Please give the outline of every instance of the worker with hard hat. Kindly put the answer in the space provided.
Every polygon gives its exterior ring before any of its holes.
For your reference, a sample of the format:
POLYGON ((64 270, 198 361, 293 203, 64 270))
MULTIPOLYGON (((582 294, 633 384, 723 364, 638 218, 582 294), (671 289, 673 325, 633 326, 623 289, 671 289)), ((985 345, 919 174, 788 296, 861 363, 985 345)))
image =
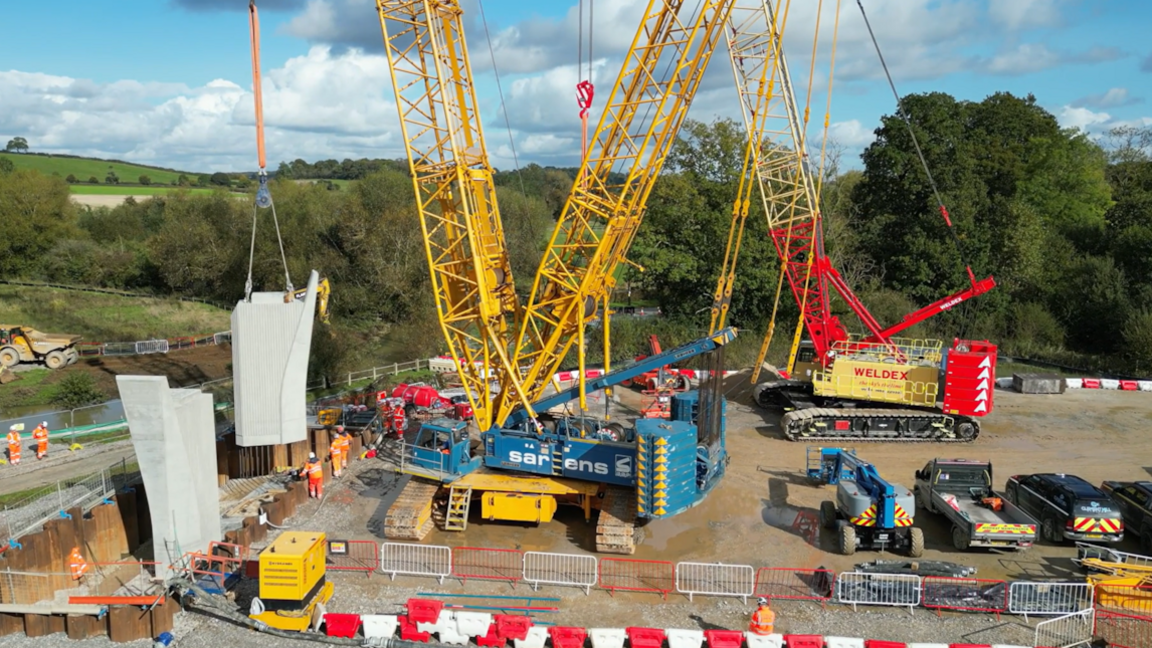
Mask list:
POLYGON ((334 477, 340 477, 342 471, 343 459, 343 445, 338 433, 334 433, 330 443, 329 449, 332 465, 332 473, 334 477))
POLYGON ((37 449, 36 456, 38 460, 45 458, 48 451, 48 436, 49 434, 46 420, 35 428, 32 435, 37 444, 37 449))
POLYGON ((774 633, 774 628, 775 616, 774 612, 770 609, 768 599, 761 596, 758 600, 758 609, 752 614, 749 630, 752 634, 760 636, 766 636, 774 633))
POLYGON ((310 453, 309 458, 303 469, 304 474, 307 475, 309 495, 312 498, 321 498, 323 494, 323 470, 322 465, 315 453, 310 453))
POLYGON ((84 559, 78 546, 72 548, 69 558, 69 566, 72 579, 77 581, 81 579, 89 569, 89 566, 84 559))
POLYGON ((407 416, 402 402, 394 407, 392 414, 392 428, 397 437, 401 437, 407 426, 407 416))
POLYGON ((8 459, 11 465, 18 465, 20 462, 22 445, 20 436, 17 425, 12 425, 7 435, 8 451, 8 459))
POLYGON ((342 468, 346 467, 350 464, 351 456, 351 440, 350 433, 346 432, 343 426, 339 426, 336 428, 338 437, 340 440, 341 446, 342 468))

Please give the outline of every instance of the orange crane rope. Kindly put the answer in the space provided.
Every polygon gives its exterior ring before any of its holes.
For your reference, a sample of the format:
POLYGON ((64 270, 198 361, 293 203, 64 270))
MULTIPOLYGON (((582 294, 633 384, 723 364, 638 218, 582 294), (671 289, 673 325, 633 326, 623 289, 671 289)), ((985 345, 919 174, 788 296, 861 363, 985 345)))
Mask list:
POLYGON ((255 100, 255 115, 259 168, 261 175, 265 175, 266 160, 262 98, 262 92, 259 51, 260 47, 259 40, 259 20, 255 0, 250 0, 249 9, 249 15, 253 77, 253 89, 255 100))

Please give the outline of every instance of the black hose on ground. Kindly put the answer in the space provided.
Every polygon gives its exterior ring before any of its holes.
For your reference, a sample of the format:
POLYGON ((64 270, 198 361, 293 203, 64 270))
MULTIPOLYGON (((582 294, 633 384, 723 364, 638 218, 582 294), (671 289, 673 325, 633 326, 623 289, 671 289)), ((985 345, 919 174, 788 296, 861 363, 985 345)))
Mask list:
POLYGON ((218 604, 215 596, 208 593, 189 580, 181 577, 169 580, 170 586, 178 592, 185 601, 195 601, 196 606, 204 606, 201 612, 213 616, 262 633, 291 640, 306 641, 342 646, 373 646, 377 648, 452 648, 445 644, 406 641, 390 637, 381 642, 374 641, 331 637, 313 632, 293 632, 270 627, 243 614, 231 607, 218 604), (194 596, 188 597, 189 592, 194 596))

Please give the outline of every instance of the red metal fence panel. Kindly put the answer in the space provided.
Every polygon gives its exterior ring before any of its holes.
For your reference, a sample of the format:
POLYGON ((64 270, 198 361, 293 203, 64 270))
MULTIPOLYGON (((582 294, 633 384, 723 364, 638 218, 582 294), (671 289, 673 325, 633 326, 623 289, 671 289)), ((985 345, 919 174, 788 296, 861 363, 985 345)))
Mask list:
POLYGON ((757 570, 754 595, 758 597, 784 599, 830 601, 835 589, 835 572, 825 569, 800 569, 765 567, 757 570))
POLYGON ((666 599, 669 592, 675 591, 675 564, 671 562, 612 558, 605 557, 600 559, 598 567, 598 588, 607 590, 611 594, 618 590, 626 591, 659 593, 666 599))
POLYGON ((1098 610, 1095 616, 1094 634, 1106 640, 1111 648, 1146 648, 1152 645, 1152 617, 1124 614, 1112 612, 1103 612, 1098 610))
POLYGON ((337 571, 362 571, 369 575, 379 567, 379 548, 375 541, 362 541, 328 540, 327 569, 337 571))
POLYGON ((926 608, 941 610, 954 610, 988 612, 998 615, 1009 610, 1009 586, 1007 582, 1000 580, 942 577, 927 576, 922 579, 922 588, 921 605, 926 608))
POLYGON ((466 582, 468 578, 488 580, 500 580, 514 583, 523 579, 523 552, 510 549, 491 549, 471 547, 454 547, 452 551, 452 575, 466 582))

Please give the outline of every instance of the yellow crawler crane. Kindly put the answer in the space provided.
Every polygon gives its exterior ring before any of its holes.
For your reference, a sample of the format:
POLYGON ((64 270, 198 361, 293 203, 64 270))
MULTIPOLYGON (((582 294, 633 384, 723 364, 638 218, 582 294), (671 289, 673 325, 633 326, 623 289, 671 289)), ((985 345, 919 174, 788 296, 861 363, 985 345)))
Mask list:
MULTIPOLYGON (((471 500, 480 498, 485 519, 548 519, 557 502, 578 504, 587 514, 599 509, 598 548, 630 554, 635 516, 667 517, 699 501, 719 480, 726 462, 720 419, 705 400, 679 408, 682 416, 667 440, 638 430, 630 437, 621 429, 558 426, 546 429, 539 424, 536 406, 566 353, 579 343, 581 405, 585 396, 584 330, 604 304, 606 347, 608 334, 607 309, 618 264, 623 261, 644 215, 646 202, 717 43, 734 0, 650 0, 536 276, 528 305, 522 308, 516 300, 489 163, 479 119, 459 4, 456 0, 377 0, 421 221, 440 323, 481 431, 482 454, 476 453, 462 424, 436 420, 410 433, 393 458, 399 470, 415 475, 387 514, 385 529, 388 536, 421 540, 437 517, 448 531, 465 529, 471 500), (654 472, 699 475, 672 487, 644 472, 653 444, 671 439, 691 439, 671 466, 662 450, 654 472), (704 460, 698 457, 696 422, 713 421, 704 435, 704 460), (441 516, 432 499, 444 502, 441 516)), ((677 361, 720 347, 736 334, 723 330, 680 352, 677 361)), ((625 378, 610 373, 596 388, 608 387, 625 378)))

